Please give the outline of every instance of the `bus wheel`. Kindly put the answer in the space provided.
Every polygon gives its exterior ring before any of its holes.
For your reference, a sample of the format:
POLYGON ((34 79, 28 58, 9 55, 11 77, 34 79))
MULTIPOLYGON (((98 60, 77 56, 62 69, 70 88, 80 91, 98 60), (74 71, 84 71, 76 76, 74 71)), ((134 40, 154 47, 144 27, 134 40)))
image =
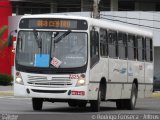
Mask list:
POLYGON ((131 96, 130 99, 126 100, 126 107, 128 110, 132 110, 135 109, 136 102, 137 98, 138 91, 135 83, 133 83, 132 86, 131 96))
POLYGON ((81 101, 79 101, 78 106, 78 107, 83 108, 85 108, 87 104, 87 101, 83 100, 81 101))
POLYGON ((77 105, 77 101, 73 100, 69 101, 68 100, 68 105, 71 107, 76 107, 77 105))
POLYGON ((33 110, 39 111, 37 110, 42 110, 43 100, 44 99, 38 98, 32 98, 32 104, 33 110))
POLYGON ((100 110, 101 97, 101 93, 99 89, 98 94, 97 100, 94 100, 90 101, 91 107, 91 111, 94 112, 99 112, 100 110))

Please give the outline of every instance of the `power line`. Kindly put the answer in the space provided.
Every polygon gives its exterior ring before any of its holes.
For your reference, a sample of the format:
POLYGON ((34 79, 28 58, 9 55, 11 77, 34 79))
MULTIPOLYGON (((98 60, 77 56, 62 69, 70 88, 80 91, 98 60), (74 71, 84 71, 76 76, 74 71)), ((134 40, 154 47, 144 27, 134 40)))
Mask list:
POLYGON ((123 21, 115 19, 105 18, 106 17, 102 17, 100 18, 113 21, 117 21, 122 23, 134 25, 138 26, 147 27, 147 28, 160 30, 160 28, 156 27, 153 27, 145 25, 137 24, 123 21))
POLYGON ((129 19, 140 20, 147 21, 156 22, 160 22, 159 20, 155 20, 147 19, 135 18, 129 17, 125 17, 112 15, 107 15, 101 14, 99 15, 112 17, 123 18, 129 19))
MULTIPOLYGON (((146 11, 140 10, 139 12, 152 13, 160 15, 160 13, 156 13, 159 12, 160 12, 160 11, 146 11)), ((121 12, 125 11, 127 12, 130 11, 135 11, 135 9, 130 9, 118 8, 118 11, 123 11, 121 12)), ((101 8, 105 8, 110 10, 111 8, 112 7, 107 7, 101 6, 101 8)))

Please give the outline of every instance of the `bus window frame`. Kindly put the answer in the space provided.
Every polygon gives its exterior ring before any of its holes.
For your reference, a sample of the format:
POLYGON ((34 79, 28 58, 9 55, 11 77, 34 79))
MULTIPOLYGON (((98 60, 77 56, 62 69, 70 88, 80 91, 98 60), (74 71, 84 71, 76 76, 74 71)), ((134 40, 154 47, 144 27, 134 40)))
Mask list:
POLYGON ((94 68, 93 67, 100 59, 100 49, 99 51, 100 47, 99 49, 100 45, 99 46, 100 43, 99 32, 94 29, 93 29, 91 30, 90 31, 90 68, 94 68), (96 52, 92 54, 92 48, 94 47, 94 51, 95 50, 94 52, 96 52), (91 46, 93 45, 93 47, 91 46))

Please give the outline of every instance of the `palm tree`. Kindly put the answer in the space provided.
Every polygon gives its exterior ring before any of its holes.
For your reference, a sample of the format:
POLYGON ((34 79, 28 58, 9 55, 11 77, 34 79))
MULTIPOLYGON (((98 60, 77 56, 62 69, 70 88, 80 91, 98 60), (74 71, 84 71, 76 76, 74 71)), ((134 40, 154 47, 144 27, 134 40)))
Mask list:
POLYGON ((7 40, 2 40, 2 37, 4 33, 7 29, 7 26, 3 26, 0 30, 0 52, 7 46, 8 42, 7 40))

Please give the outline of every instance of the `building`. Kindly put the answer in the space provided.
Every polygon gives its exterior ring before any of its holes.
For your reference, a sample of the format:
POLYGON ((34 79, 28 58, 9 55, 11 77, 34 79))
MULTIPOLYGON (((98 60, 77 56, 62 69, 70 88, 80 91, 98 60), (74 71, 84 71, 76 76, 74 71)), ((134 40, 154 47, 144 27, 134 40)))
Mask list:
MULTIPOLYGON (((92 11, 93 7, 93 0, 11 0, 12 2, 12 6, 14 15, 34 14, 44 13, 71 12, 88 11, 92 11)), ((101 0, 100 3, 100 7, 101 11, 160 11, 160 1, 158 0, 101 0)))

